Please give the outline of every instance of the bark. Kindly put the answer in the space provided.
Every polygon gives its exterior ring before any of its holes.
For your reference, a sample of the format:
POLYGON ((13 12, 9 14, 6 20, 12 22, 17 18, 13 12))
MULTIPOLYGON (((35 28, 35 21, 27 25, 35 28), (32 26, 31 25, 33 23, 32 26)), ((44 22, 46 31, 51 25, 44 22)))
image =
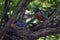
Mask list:
POLYGON ((30 28, 23 28, 17 27, 15 26, 14 28, 12 27, 14 30, 13 32, 17 34, 14 36, 18 36, 20 39, 21 40, 37 40, 37 38, 41 37, 45 37, 45 36, 58 34, 60 33, 60 21, 56 20, 55 20, 53 24, 52 26, 54 26, 53 28, 49 28, 51 25, 48 26, 48 28, 41 29, 37 31, 32 31, 28 29, 30 28), (58 23, 58 26, 56 27, 54 27, 57 25, 58 23), (55 25, 54 24, 55 22, 57 24, 55 25))
POLYGON ((5 0, 4 9, 3 14, 1 20, 0 26, 4 26, 8 20, 9 19, 7 13, 9 10, 10 0, 5 0), (4 25, 2 25, 3 21, 4 19, 4 25))
POLYGON ((22 1, 14 11, 12 16, 10 20, 9 18, 9 20, 2 31, 0 33, 0 40, 2 40, 2 39, 9 28, 10 28, 12 22, 13 23, 15 21, 17 16, 19 12, 23 11, 23 9, 25 9, 29 3, 30 2, 33 0, 22 0, 22 1))

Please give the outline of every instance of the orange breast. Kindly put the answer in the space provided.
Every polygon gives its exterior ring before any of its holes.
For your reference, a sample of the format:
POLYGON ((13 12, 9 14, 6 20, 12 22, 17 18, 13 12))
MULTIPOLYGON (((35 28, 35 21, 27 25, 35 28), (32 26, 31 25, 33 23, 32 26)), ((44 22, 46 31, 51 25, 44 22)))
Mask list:
POLYGON ((35 18, 42 21, 46 19, 41 15, 39 14, 41 13, 37 13, 33 16, 35 16, 35 18))

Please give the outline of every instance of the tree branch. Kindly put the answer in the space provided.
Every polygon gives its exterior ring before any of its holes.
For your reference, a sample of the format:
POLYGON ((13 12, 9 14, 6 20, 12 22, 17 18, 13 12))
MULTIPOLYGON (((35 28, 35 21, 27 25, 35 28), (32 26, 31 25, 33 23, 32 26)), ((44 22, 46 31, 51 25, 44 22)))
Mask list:
POLYGON ((2 23, 4 19, 4 23, 3 27, 5 25, 9 18, 8 17, 7 13, 9 9, 10 1, 11 0, 5 0, 4 8, 2 18, 1 17, 1 22, 0 26, 2 26, 2 23))
POLYGON ((50 35, 59 34, 60 32, 60 23, 59 26, 55 28, 48 28, 42 29, 31 34, 32 35, 36 38, 42 37, 50 35))
POLYGON ((55 20, 52 24, 48 25, 47 26, 46 24, 47 28, 44 28, 39 30, 32 33, 31 35, 34 35, 32 36, 36 38, 43 37, 49 35, 59 34, 60 32, 60 20, 55 20), (52 27, 52 28, 49 27, 53 26, 52 27), (56 27, 55 28, 55 26, 56 26, 56 27))
POLYGON ((11 18, 10 20, 9 18, 9 20, 2 31, 0 33, 0 40, 2 40, 2 39, 7 31, 11 25, 11 23, 13 23, 15 21, 18 14, 20 12, 24 9, 26 8, 30 1, 31 2, 33 0, 22 0, 21 5, 20 3, 16 9, 15 9, 11 18))
POLYGON ((59 11, 60 13, 60 10, 56 10, 49 18, 39 25, 36 26, 42 28, 47 28, 49 26, 47 26, 50 22, 54 20, 54 18, 58 15, 60 15, 59 11))

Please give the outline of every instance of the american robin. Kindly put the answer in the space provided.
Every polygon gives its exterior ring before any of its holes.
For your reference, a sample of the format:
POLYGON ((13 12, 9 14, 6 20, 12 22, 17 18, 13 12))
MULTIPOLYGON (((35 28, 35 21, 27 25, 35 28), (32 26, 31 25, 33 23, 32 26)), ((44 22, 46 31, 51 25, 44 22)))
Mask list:
POLYGON ((46 18, 42 11, 38 8, 36 8, 32 11, 34 11, 34 17, 39 20, 44 21, 46 20, 46 18))
POLYGON ((31 20, 27 22, 25 26, 26 26, 32 22, 36 19, 40 20, 41 21, 45 21, 47 19, 43 13, 39 8, 36 8, 32 11, 34 12, 33 16, 31 20))

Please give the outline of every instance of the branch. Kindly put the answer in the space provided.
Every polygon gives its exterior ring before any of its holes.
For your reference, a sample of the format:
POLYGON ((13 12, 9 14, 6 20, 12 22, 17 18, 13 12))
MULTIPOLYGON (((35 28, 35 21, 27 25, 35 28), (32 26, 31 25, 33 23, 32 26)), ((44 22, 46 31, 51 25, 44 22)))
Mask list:
POLYGON ((47 26, 46 24, 47 28, 44 28, 39 30, 32 33, 31 35, 34 35, 32 36, 36 38, 43 37, 49 35, 59 34, 60 32, 60 20, 55 20, 52 24, 48 25, 47 26), (51 27, 52 25, 52 29, 51 27))
POLYGON ((43 22, 42 24, 39 25, 37 25, 38 28, 42 27, 42 29, 39 29, 38 31, 33 32, 31 35, 33 35, 33 37, 38 38, 43 36, 47 36, 47 35, 53 35, 53 34, 57 34, 60 33, 60 20, 59 21, 58 20, 55 20, 55 21, 53 20, 59 14, 60 10, 56 10, 46 21, 43 22), (48 28, 52 26, 53 28, 48 28), (51 22, 51 21, 53 21, 51 22), (54 22, 52 23, 52 22, 54 22), (55 26, 56 26, 56 27, 55 26), (57 27, 58 26, 58 27, 57 27))
POLYGON ((59 26, 55 28, 48 28, 42 29, 31 34, 32 35, 36 38, 42 37, 50 35, 59 34, 60 32, 60 23, 59 26))
POLYGON ((8 17, 7 13, 9 9, 10 1, 11 0, 5 0, 4 9, 3 14, 1 19, 1 23, 0 26, 2 26, 2 23, 4 19, 4 23, 3 27, 5 25, 9 18, 8 17))
POLYGON ((7 31, 11 25, 11 23, 13 23, 15 21, 18 14, 20 12, 24 9, 26 8, 30 1, 31 2, 33 0, 22 0, 22 1, 14 11, 12 16, 10 20, 9 18, 9 20, 2 31, 0 33, 0 40, 2 40, 2 39, 7 31))
POLYGON ((56 10, 49 18, 39 25, 36 26, 42 28, 47 28, 49 26, 47 26, 53 19, 54 21, 54 18, 58 15, 59 15, 60 10, 56 10))

